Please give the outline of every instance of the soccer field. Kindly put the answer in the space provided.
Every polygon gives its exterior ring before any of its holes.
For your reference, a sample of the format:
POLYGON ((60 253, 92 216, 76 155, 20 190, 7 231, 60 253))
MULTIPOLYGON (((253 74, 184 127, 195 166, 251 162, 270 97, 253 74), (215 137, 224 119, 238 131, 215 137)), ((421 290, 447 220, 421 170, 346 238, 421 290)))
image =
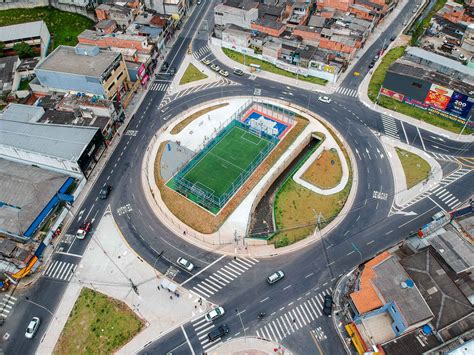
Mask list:
POLYGON ((183 177, 185 180, 218 197, 229 191, 234 183, 242 173, 246 171, 259 155, 263 151, 272 143, 264 137, 260 137, 238 126, 234 126, 197 162, 195 166, 188 171, 183 177))

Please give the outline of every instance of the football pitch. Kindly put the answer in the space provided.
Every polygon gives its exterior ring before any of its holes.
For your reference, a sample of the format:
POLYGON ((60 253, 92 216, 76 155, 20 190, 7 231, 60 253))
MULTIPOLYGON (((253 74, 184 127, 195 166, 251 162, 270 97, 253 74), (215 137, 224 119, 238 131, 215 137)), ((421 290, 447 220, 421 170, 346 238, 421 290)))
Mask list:
POLYGON ((242 173, 246 171, 257 158, 261 152, 265 150, 272 142, 265 138, 252 133, 238 126, 234 126, 205 154, 201 158, 183 177, 187 181, 215 196, 219 197, 228 192, 242 173))

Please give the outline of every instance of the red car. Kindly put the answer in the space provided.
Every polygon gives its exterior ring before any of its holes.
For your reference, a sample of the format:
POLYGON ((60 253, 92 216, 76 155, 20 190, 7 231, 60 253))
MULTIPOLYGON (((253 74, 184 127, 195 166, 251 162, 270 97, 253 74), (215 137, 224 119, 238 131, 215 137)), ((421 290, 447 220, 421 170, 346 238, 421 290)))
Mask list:
POLYGON ((84 239, 88 234, 91 229, 92 225, 90 222, 84 222, 81 226, 77 231, 76 234, 76 238, 79 239, 84 239))

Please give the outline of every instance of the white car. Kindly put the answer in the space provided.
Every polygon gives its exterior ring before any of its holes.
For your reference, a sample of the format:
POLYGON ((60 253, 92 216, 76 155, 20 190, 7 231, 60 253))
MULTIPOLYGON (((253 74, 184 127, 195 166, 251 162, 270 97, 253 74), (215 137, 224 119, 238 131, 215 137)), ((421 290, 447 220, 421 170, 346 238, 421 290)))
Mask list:
POLYGON ((214 64, 212 64, 211 67, 211 69, 217 72, 219 72, 221 69, 218 65, 214 64))
POLYGON ((279 270, 272 274, 267 278, 267 282, 270 284, 273 284, 280 280, 285 276, 283 271, 279 270))
POLYGON ((204 57, 201 61, 203 64, 208 65, 211 63, 211 60, 205 58, 204 57))
POLYGON ((318 100, 322 102, 327 103, 329 104, 331 101, 331 99, 329 97, 325 96, 320 96, 319 95, 318 100))
POLYGON ((33 338, 40 324, 40 319, 37 317, 33 317, 29 324, 25 333, 25 337, 29 339, 33 338))
POLYGON ((216 307, 205 315, 205 319, 209 322, 213 321, 219 318, 224 315, 225 312, 223 308, 221 307, 216 307))
POLYGON ((180 257, 177 259, 177 263, 181 266, 185 268, 186 270, 191 271, 193 270, 194 266, 191 262, 184 258, 180 257))
POLYGON ((228 71, 222 69, 222 70, 219 71, 219 75, 220 74, 225 77, 228 77, 229 75, 228 71))

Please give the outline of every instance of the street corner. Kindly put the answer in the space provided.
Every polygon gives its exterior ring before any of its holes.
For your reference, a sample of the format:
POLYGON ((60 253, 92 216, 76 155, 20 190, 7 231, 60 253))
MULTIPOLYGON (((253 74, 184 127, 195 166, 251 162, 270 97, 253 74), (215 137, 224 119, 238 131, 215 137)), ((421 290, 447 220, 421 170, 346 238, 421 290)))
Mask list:
POLYGON ((238 338, 230 339, 210 351, 206 352, 207 355, 242 355, 246 354, 251 355, 268 355, 272 354, 285 355, 290 355, 293 353, 282 345, 278 343, 256 337, 240 337, 238 338))

